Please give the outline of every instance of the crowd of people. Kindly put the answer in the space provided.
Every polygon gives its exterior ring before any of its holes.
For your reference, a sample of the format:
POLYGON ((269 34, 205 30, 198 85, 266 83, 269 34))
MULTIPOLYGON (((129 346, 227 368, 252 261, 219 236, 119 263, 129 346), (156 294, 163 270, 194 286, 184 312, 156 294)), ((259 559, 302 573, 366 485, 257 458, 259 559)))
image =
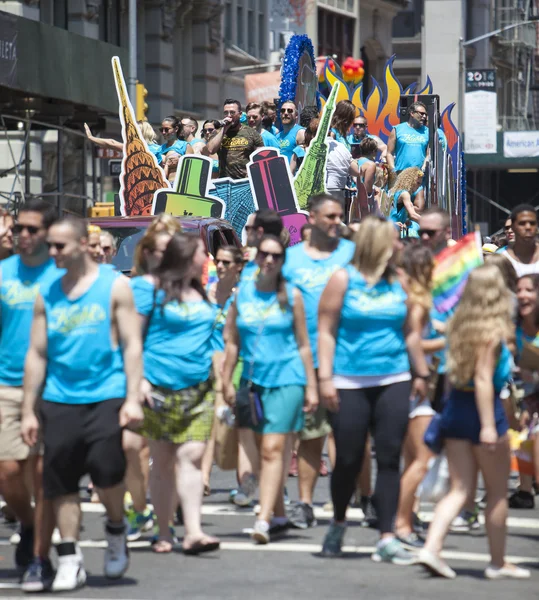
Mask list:
MULTIPOLYGON (((491 558, 485 578, 528 578, 530 573, 505 559, 507 509, 534 507, 534 477, 522 475, 519 489, 508 499, 510 460, 508 426, 535 439, 539 433, 537 400, 539 371, 519 366, 527 345, 539 345, 539 248, 536 211, 525 204, 514 209, 502 235, 484 241, 485 264, 472 271, 456 310, 442 314, 432 306, 432 281, 437 255, 452 243, 449 215, 438 207, 426 207, 422 184, 428 157, 427 107, 419 101, 410 106, 408 121, 396 127, 387 144, 367 133, 367 121, 348 100, 336 106, 330 134, 325 193, 311 197, 301 243, 289 248, 290 235, 277 211, 261 210, 249 215, 244 231, 245 247, 220 246, 211 258, 201 238, 182 232, 181 222, 171 215, 156 215, 137 245, 129 279, 113 267, 118 241, 108 232, 71 215, 59 219, 49 204, 37 198, 23 205, 16 216, 5 214, 0 218, 0 488, 7 515, 21 524, 15 556, 25 592, 74 590, 87 582, 81 550, 81 478, 90 476, 92 497, 106 510, 104 572, 112 580, 123 576, 129 565, 128 543, 149 534, 155 554, 169 554, 178 542, 174 525, 180 508, 184 532, 181 548, 186 556, 218 551, 221 540, 203 530, 201 515, 204 496, 210 495, 219 424, 237 434, 236 487, 230 491, 231 504, 256 508, 251 537, 255 544, 275 543, 292 528, 316 527, 313 499, 326 447, 331 471, 330 523, 320 551, 323 557, 342 557, 348 506, 357 499, 364 514, 362 525, 380 531, 372 561, 400 565, 420 564, 435 575, 454 579, 456 573, 440 556, 448 530, 471 531, 479 527, 476 494, 479 472, 485 484, 485 520, 491 558), (418 517, 418 491, 434 455, 424 438, 434 423, 440 430, 451 479, 449 492, 439 503, 430 526, 418 517), (348 191, 363 184, 373 214, 346 225, 348 191), (298 475, 298 502, 288 502, 286 485, 290 471, 298 475), (392 202, 389 218, 382 216, 383 194, 392 202), (376 483, 371 491, 371 451, 376 461, 376 483), (50 556, 53 538, 58 558, 55 569, 50 556), (207 279, 211 262, 215 266, 216 280, 207 279)), ((201 128, 192 118, 166 117, 161 124, 162 145, 147 122, 140 125, 148 146, 172 181, 181 155, 199 152, 214 159, 214 176, 244 178, 251 153, 263 146, 277 147, 297 171, 320 123, 318 109, 306 106, 299 119, 294 102, 283 102, 278 120, 275 104, 248 104, 245 115, 238 100, 225 100, 223 120, 206 120, 201 128)), ((119 142, 94 138, 88 128, 87 135, 100 146, 112 147, 119 142)), ((535 474, 539 476, 539 444, 534 445, 535 474)))

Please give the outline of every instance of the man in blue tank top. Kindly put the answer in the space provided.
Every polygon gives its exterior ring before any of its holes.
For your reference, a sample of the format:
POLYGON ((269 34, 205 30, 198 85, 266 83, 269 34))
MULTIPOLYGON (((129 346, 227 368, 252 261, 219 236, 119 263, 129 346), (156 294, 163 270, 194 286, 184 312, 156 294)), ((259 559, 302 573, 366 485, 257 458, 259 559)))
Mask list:
POLYGON ((393 128, 389 137, 387 147, 387 161, 390 168, 398 173, 409 167, 417 167, 425 172, 427 152, 429 141, 429 128, 426 126, 428 117, 426 105, 420 102, 414 102, 410 107, 408 111, 409 115, 408 122, 399 124, 393 128))
POLYGON ((40 476, 42 459, 39 455, 40 443, 31 451, 21 438, 21 417, 22 411, 24 363, 29 344, 34 304, 39 292, 61 274, 49 256, 46 242, 47 230, 55 218, 55 210, 47 203, 41 200, 33 200, 23 205, 13 230, 18 237, 19 253, 0 262, 0 412, 2 421, 0 427, 0 488, 8 506, 15 514, 21 525, 21 539, 15 554, 17 568, 26 570, 23 579, 23 589, 30 587, 37 592, 49 588, 52 582, 53 570, 48 558, 54 519, 50 503, 43 505, 40 476), (29 468, 33 474, 36 511, 31 507, 32 491, 28 488, 24 474, 29 468))
POLYGON ((45 497, 52 501, 62 541, 58 546, 59 564, 52 591, 72 590, 85 584, 86 576, 78 543, 81 513, 78 494, 80 477, 89 473, 107 512, 105 531, 107 542, 104 571, 106 577, 119 578, 126 572, 129 563, 127 551, 123 504, 126 461, 122 448, 122 427, 139 425, 144 418, 139 398, 142 369, 142 342, 131 290, 127 279, 96 263, 89 257, 87 225, 83 220, 68 217, 51 225, 47 238, 50 254, 58 266, 67 272, 36 298, 32 335, 25 368, 22 437, 29 446, 36 444, 38 424, 35 412, 37 398, 44 384, 40 411, 44 442, 43 484, 45 497))
MULTIPOLYGON (((318 368, 317 346, 318 332, 318 305, 323 291, 332 274, 349 263, 355 251, 355 243, 340 238, 343 214, 342 204, 329 194, 320 194, 311 198, 309 202, 309 222, 312 228, 310 240, 297 245, 288 250, 283 272, 284 277, 301 291, 303 295, 307 328, 311 345, 314 367, 318 368)), ((298 451, 298 465, 300 502, 289 515, 291 522, 299 528, 312 527, 315 523, 312 505, 312 498, 318 477, 323 448, 326 436, 331 430, 326 409, 320 405, 315 414, 306 416, 305 427, 300 434, 300 443, 298 451)))
POLYGON ((294 102, 290 101, 285 101, 280 108, 282 128, 276 136, 279 142, 281 155, 285 156, 290 163, 293 154, 294 148, 303 142, 304 132, 304 128, 297 124, 297 108, 294 102))

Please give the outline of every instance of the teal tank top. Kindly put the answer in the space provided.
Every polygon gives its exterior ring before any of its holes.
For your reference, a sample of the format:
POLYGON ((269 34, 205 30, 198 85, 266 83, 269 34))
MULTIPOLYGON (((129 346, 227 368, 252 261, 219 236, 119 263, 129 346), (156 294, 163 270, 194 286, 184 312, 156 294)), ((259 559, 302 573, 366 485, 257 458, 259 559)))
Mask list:
POLYGON ((162 146, 156 143, 147 144, 150 151, 156 158, 158 165, 161 165, 163 158, 162 151, 162 146))
POLYGON ((337 334, 334 364, 334 374, 348 376, 384 376, 407 372, 410 368, 404 332, 404 326, 407 314, 406 300, 407 296, 399 282, 382 280, 373 286, 369 285, 359 271, 353 265, 347 265, 345 269, 349 278, 347 290, 344 297, 337 334))
POLYGON ((280 131, 276 136, 278 141, 281 154, 287 158, 290 163, 292 157, 294 149, 296 146, 296 140, 297 134, 300 130, 304 128, 296 124, 292 127, 288 133, 285 133, 284 130, 280 131))
POLYGON ((151 384, 175 391, 194 386, 209 379, 214 350, 215 323, 217 310, 215 306, 206 301, 190 302, 182 302, 172 301, 163 306, 165 294, 161 289, 154 295, 155 285, 143 277, 136 277, 131 280, 136 309, 139 314, 150 317, 143 349, 144 365, 144 376, 151 384))
POLYGON ((121 350, 119 346, 113 347, 111 336, 112 323, 111 314, 112 290, 118 275, 109 269, 105 269, 100 266, 97 278, 87 291, 79 298, 71 301, 63 291, 61 278, 56 280, 43 295, 47 322, 47 351, 48 357, 46 383, 43 395, 44 400, 66 404, 89 404, 116 398, 124 398, 126 394, 126 381, 121 350))
POLYGON ((38 294, 44 292, 52 282, 65 272, 57 268, 53 260, 48 260, 38 267, 28 267, 22 261, 19 255, 14 255, 0 262, 1 283, 0 298, 0 384, 12 387, 21 387, 23 382, 25 357, 29 347, 35 300, 38 294))
POLYGON ((237 294, 236 305, 238 314, 236 322, 240 340, 241 352, 244 362, 243 377, 263 387, 276 388, 288 385, 305 385, 306 379, 304 367, 300 355, 294 332, 293 303, 293 286, 286 284, 289 306, 284 309, 280 307, 276 292, 260 292, 254 282, 250 281, 241 285, 237 294))
POLYGON ((349 141, 347 136, 343 136, 336 128, 331 128, 331 130, 330 130, 334 135, 337 142, 341 143, 349 150, 351 149, 351 145, 349 141))
POLYGON ((180 140, 176 140, 170 147, 165 144, 161 145, 160 150, 162 157, 172 150, 181 156, 185 155, 187 150, 187 142, 180 140))
POLYGON ((222 306, 216 303, 215 304, 217 311, 215 319, 214 334, 212 337, 213 347, 214 351, 224 351, 225 345, 223 335, 225 325, 228 312, 234 300, 235 295, 233 292, 222 306))
MULTIPOLYGON (((493 377, 493 386, 496 392, 500 392, 511 378, 514 361, 513 356, 507 345, 502 341, 500 352, 493 377)), ((473 379, 466 387, 467 392, 476 388, 473 379)))
POLYGON ((401 123, 395 127, 396 135, 396 143, 395 170, 399 172, 410 167, 422 167, 425 159, 429 140, 429 127, 423 126, 418 129, 413 128, 407 123, 401 123))
MULTIPOLYGON (((389 218, 395 222, 407 223, 410 219, 409 213, 403 203, 399 208, 399 198, 404 190, 397 190, 393 195, 392 206, 389 218)), ((409 237, 419 238, 419 223, 412 221, 408 224, 407 235, 409 237)), ((413 202, 418 193, 423 189, 422 185, 418 190, 411 195, 412 202, 413 202)), ((401 232, 401 238, 405 235, 404 231, 401 232)))

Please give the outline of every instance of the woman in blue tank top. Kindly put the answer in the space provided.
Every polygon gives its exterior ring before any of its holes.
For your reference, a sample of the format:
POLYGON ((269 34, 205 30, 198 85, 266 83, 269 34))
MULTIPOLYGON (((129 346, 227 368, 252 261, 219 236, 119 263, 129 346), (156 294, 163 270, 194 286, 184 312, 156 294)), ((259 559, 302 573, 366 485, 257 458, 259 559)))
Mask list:
POLYGON ((394 251, 400 244, 392 222, 370 216, 363 220, 355 237, 356 251, 350 264, 333 274, 322 295, 319 307, 319 338, 318 342, 320 394, 328 409, 335 440, 336 462, 331 481, 331 492, 334 509, 334 519, 325 538, 322 550, 323 556, 339 556, 346 527, 346 511, 362 465, 366 439, 370 428, 376 445, 378 473, 374 500, 381 536, 372 560, 404 565, 413 563, 413 556, 403 548, 393 533, 393 524, 398 504, 400 455, 407 428, 411 393, 425 398, 428 367, 420 345, 420 334, 407 326, 408 309, 406 293, 394 275, 394 251), (416 376, 412 383, 409 356, 412 360, 416 376))
POLYGON ((392 207, 390 215, 391 220, 400 224, 401 230, 401 237, 418 237, 420 212, 424 209, 424 191, 422 187, 423 172, 416 167, 410 167, 399 174, 396 181, 389 193, 392 203, 392 207))
POLYGON ((513 360, 507 344, 514 332, 511 295, 497 267, 493 265, 484 265, 471 272, 455 313, 448 326, 447 370, 453 387, 444 406, 441 419, 441 428, 445 441, 445 450, 451 475, 451 490, 437 505, 424 548, 420 551, 419 561, 429 571, 452 580, 457 574, 439 557, 443 542, 453 520, 462 509, 470 492, 476 486, 476 464, 482 473, 487 488, 486 526, 491 557, 490 565, 484 570, 487 579, 514 578, 528 578, 530 572, 505 562, 506 519, 507 515, 507 486, 510 469, 510 455, 507 420, 499 393, 511 375, 513 360))
POLYGON ((348 139, 349 134, 356 115, 357 110, 353 103, 349 100, 342 100, 337 103, 332 120, 331 127, 329 135, 342 144, 350 151, 350 143, 348 139))
MULTIPOLYGON (((220 375, 224 356, 225 341, 223 335, 228 311, 233 301, 235 289, 244 263, 242 250, 234 246, 222 246, 217 250, 215 263, 218 281, 207 284, 207 292, 210 302, 216 306, 217 310, 215 325, 215 334, 213 338, 215 349, 213 356, 213 360, 215 379, 215 408, 216 416, 225 404, 223 397, 222 380, 220 375)), ((215 449, 215 426, 206 448, 202 463, 202 470, 204 485, 204 494, 208 496, 211 492, 209 483, 211 471, 213 465, 215 449)))
POLYGON ((183 552, 190 555, 219 548, 219 540, 204 534, 201 528, 201 510, 203 487, 200 465, 206 443, 210 436, 213 419, 214 396, 212 370, 216 308, 209 301, 200 280, 207 255, 202 241, 197 237, 176 233, 168 243, 161 262, 151 274, 131 280, 136 307, 141 319, 144 341, 144 376, 142 392, 146 400, 144 424, 140 433, 150 439, 150 450, 153 461, 150 484, 160 534, 154 550, 158 552, 168 552, 172 550, 173 539, 168 527, 176 490, 182 506, 186 532, 183 544, 183 552))
POLYGON ((225 400, 231 405, 236 404, 236 392, 231 378, 240 352, 245 361, 237 408, 238 421, 242 421, 248 413, 251 426, 261 437, 260 501, 261 509, 255 524, 252 536, 255 543, 269 543, 270 526, 285 527, 287 522, 283 500, 283 465, 285 452, 291 452, 292 433, 303 429, 303 411, 313 411, 318 404, 316 382, 301 293, 283 280, 282 267, 285 257, 285 249, 278 237, 267 235, 260 240, 256 260, 260 270, 256 281, 249 281, 240 286, 228 316, 229 336, 227 340, 223 373, 225 400), (247 402, 240 402, 243 396, 247 402))

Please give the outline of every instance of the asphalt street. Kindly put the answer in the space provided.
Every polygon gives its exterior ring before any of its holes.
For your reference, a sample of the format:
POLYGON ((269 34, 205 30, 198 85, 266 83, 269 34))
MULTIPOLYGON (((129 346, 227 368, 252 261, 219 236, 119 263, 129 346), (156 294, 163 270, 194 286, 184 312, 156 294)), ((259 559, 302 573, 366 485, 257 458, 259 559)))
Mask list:
MULTIPOLYGON (((507 554, 511 559, 532 570, 532 580, 487 582, 482 576, 488 560, 485 528, 474 534, 451 534, 446 541, 445 556, 459 576, 453 581, 431 578, 419 566, 403 567, 375 563, 369 558, 377 539, 377 532, 359 527, 360 509, 349 510, 349 527, 345 540, 345 556, 340 559, 324 559, 317 556, 331 514, 323 511, 321 506, 329 499, 328 478, 319 479, 316 498, 318 526, 305 531, 291 530, 283 540, 264 546, 252 546, 247 529, 254 523, 253 509, 238 509, 228 503, 228 492, 236 482, 233 473, 215 470, 212 476, 212 495, 205 499, 203 517, 205 531, 222 539, 221 550, 217 553, 193 557, 184 556, 179 549, 169 555, 156 555, 151 551, 149 535, 131 545, 129 572, 118 582, 111 582, 103 577, 103 510, 101 505, 84 502, 82 545, 88 577, 88 585, 79 591, 63 594, 47 594, 47 597, 111 600, 146 599, 180 599, 281 600, 346 599, 375 600, 383 599, 452 600, 458 598, 491 599, 498 598, 539 599, 539 496, 536 510, 510 510, 507 554)), ((0 598, 22 598, 13 564, 14 547, 8 542, 14 528, 0 524, 0 598)), ((290 478, 288 488, 291 499, 297 498, 297 481, 290 478)), ((432 506, 422 505, 420 514, 428 520, 432 515, 432 506)), ((183 527, 177 527, 178 537, 182 535, 183 527)))

